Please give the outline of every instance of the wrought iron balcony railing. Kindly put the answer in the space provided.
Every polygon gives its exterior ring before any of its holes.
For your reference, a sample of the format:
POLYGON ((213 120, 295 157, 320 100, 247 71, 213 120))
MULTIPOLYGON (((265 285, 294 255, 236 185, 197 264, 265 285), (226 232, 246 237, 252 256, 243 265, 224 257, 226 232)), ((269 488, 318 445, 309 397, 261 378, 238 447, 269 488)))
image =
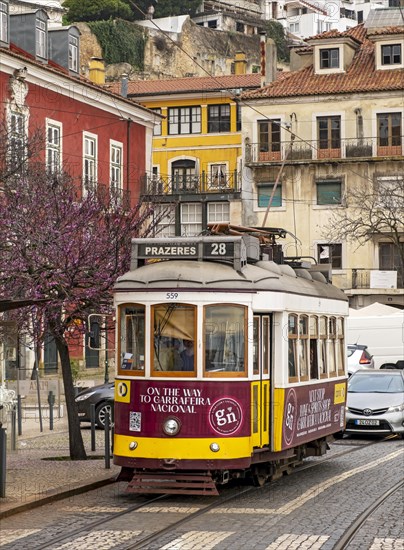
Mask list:
POLYGON ((282 162, 286 157, 288 163, 332 159, 365 159, 381 157, 391 157, 404 156, 403 146, 404 138, 397 138, 396 144, 392 145, 381 145, 376 138, 355 138, 325 141, 319 140, 294 141, 290 150, 290 141, 274 143, 267 145, 256 143, 250 144, 248 141, 245 145, 245 163, 248 165, 266 163, 277 163, 282 162))
POLYGON ((145 174, 142 179, 141 194, 149 196, 175 195, 210 193, 232 193, 240 191, 240 179, 237 172, 223 173, 219 176, 212 176, 203 171, 200 175, 185 175, 163 176, 149 175, 145 174))

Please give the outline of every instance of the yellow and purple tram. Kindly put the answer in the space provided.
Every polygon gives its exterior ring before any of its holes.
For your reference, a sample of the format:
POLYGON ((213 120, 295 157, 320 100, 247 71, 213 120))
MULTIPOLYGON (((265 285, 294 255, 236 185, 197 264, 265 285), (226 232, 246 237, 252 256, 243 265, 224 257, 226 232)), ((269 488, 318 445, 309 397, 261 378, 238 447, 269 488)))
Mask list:
POLYGON ((117 280, 114 291, 117 314, 117 375, 115 385, 114 463, 122 467, 120 478, 128 481, 128 492, 217 494, 217 486, 235 478, 250 478, 254 483, 261 484, 301 462, 305 457, 324 454, 333 435, 343 430, 345 417, 346 380, 344 326, 349 306, 344 293, 329 283, 317 267, 294 258, 290 263, 284 259, 277 239, 285 235, 282 229, 246 233, 182 238, 133 239, 131 270, 117 280))

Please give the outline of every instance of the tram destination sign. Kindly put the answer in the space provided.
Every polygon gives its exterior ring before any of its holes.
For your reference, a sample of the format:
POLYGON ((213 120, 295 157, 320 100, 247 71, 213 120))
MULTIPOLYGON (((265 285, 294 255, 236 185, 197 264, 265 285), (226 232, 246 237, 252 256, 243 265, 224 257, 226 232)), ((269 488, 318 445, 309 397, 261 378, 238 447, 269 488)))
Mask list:
POLYGON ((212 237, 186 238, 170 238, 172 239, 161 238, 153 239, 149 238, 132 240, 132 263, 131 268, 136 269, 142 260, 190 259, 199 260, 219 260, 231 261, 236 269, 240 269, 247 261, 247 248, 244 237, 238 236, 226 237, 228 238, 212 237))
MULTIPOLYGON (((138 259, 175 259, 198 258, 201 256, 200 243, 196 242, 191 242, 159 243, 154 241, 153 243, 143 244, 138 244, 138 259)), ((234 255, 234 242, 214 241, 216 242, 202 242, 202 257, 216 259, 233 259, 234 255)))

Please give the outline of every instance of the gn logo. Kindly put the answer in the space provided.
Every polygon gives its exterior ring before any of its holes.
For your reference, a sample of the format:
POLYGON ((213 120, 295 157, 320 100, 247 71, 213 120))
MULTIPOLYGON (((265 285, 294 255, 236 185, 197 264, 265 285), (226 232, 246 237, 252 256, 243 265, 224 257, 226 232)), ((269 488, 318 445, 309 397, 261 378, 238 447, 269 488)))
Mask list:
POLYGON ((130 383, 126 381, 117 380, 115 383, 115 395, 114 397, 115 401, 119 402, 130 403, 130 383))

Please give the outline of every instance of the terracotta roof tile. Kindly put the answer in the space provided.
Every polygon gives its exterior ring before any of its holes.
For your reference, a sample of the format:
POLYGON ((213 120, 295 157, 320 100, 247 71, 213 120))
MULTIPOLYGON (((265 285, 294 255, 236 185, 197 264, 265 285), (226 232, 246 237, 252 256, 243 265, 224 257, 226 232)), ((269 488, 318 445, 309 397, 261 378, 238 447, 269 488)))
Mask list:
POLYGON ((145 112, 150 111, 148 109, 137 102, 129 98, 126 98, 110 89, 108 89, 104 86, 99 85, 80 75, 71 75, 65 68, 50 60, 45 64, 37 60, 30 54, 19 48, 13 45, 9 48, 5 47, 0 47, 0 53, 14 58, 20 61, 26 62, 28 61, 32 64, 45 71, 49 72, 49 79, 51 82, 52 74, 62 76, 70 81, 77 83, 88 88, 92 88, 98 92, 102 93, 120 100, 145 112))
MULTIPOLYGON (((245 74, 241 75, 237 75, 197 77, 177 78, 161 80, 140 80, 128 82, 128 95, 132 97, 152 95, 161 95, 170 93, 218 91, 222 89, 253 88, 259 87, 261 78, 260 74, 245 74)), ((122 84, 114 82, 107 86, 109 90, 119 93, 122 84)))
POLYGON ((242 99, 254 99, 276 97, 285 97, 315 95, 366 92, 389 90, 404 90, 404 69, 376 70, 375 65, 375 45, 366 38, 366 31, 361 24, 351 29, 342 33, 334 31, 323 33, 320 37, 334 37, 349 36, 356 39, 360 42, 360 46, 355 54, 351 64, 345 73, 331 74, 315 74, 312 65, 297 71, 284 73, 283 77, 263 88, 241 94, 242 99))

